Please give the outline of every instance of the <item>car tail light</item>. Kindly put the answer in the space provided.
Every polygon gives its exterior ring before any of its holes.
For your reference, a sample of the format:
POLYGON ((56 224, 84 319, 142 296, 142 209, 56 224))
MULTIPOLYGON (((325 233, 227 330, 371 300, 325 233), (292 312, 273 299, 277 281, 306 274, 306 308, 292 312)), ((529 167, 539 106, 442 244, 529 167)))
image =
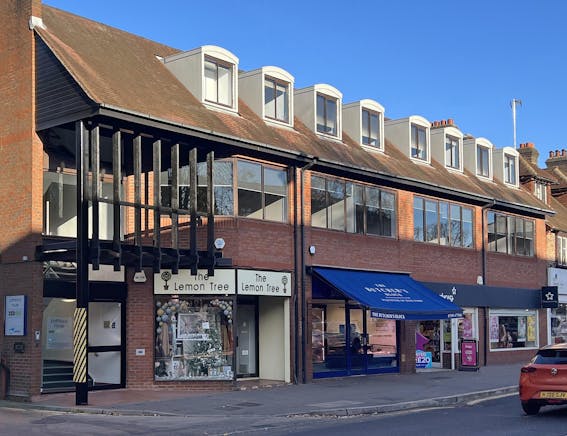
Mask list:
POLYGON ((524 373, 531 373, 536 372, 536 368, 532 366, 525 366, 521 368, 521 372, 524 373))

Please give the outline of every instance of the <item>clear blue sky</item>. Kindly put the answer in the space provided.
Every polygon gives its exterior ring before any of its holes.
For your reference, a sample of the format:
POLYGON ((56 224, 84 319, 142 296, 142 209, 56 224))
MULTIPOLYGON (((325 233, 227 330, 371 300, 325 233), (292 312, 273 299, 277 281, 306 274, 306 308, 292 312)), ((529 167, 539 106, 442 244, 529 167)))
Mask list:
POLYGON ((513 98, 522 99, 523 105, 517 109, 517 143, 534 142, 540 154, 540 167, 544 167, 549 151, 567 147, 567 139, 564 131, 567 109, 567 0, 485 0, 463 1, 309 0, 280 2, 255 0, 44 0, 44 3, 183 50, 209 44, 224 47, 239 57, 242 71, 269 65, 278 66, 293 74, 297 88, 325 82, 342 91, 344 103, 370 98, 384 105, 388 118, 400 118, 419 114, 431 121, 453 118, 462 132, 489 139, 496 147, 511 146, 513 142, 512 111, 509 103, 513 98))

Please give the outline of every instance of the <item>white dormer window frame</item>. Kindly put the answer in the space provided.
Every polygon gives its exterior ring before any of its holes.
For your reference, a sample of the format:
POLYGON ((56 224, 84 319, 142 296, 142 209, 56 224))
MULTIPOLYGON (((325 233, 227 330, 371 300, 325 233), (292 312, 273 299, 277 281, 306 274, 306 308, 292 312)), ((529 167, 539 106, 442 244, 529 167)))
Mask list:
POLYGON ((508 153, 504 153, 503 158, 504 182, 510 185, 517 186, 518 180, 518 160, 517 156, 508 153))
POLYGON ((457 170, 462 170, 462 139, 456 136, 449 134, 445 134, 445 163, 446 167, 457 170))
POLYGON ((483 138, 478 138, 475 142, 475 172, 476 176, 482 179, 491 180, 493 179, 493 146, 491 142, 483 138))
POLYGON ((546 203, 547 203, 547 184, 542 182, 538 180, 534 180, 534 194, 537 198, 546 203))
POLYGON ((323 93, 317 92, 316 95, 316 129, 317 133, 327 135, 327 136, 338 137, 339 129, 339 101, 336 97, 327 95, 323 93))
POLYGON ((205 56, 204 63, 204 96, 205 102, 233 108, 234 107, 233 94, 233 89, 235 85, 234 76, 234 67, 232 64, 213 58, 209 56, 205 56))
POLYGON ((430 145, 429 134, 429 127, 416 123, 412 121, 410 124, 410 157, 415 160, 419 161, 430 162, 429 143, 430 145))
POLYGON ((281 122, 285 124, 290 124, 290 94, 290 83, 267 75, 264 75, 264 117, 272 121, 281 122))
POLYGON ((350 103, 343 105, 343 131, 364 148, 369 151, 384 151, 384 107, 375 101, 370 99, 364 99, 359 101, 350 103))

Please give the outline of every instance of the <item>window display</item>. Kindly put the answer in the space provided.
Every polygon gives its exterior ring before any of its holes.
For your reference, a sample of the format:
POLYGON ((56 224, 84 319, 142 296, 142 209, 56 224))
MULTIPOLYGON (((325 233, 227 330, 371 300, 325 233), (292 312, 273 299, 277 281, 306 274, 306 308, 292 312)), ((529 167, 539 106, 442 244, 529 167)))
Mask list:
POLYGON ((491 350, 501 349, 522 348, 533 348, 538 346, 537 335, 537 314, 535 311, 515 310, 490 310, 490 346, 491 350))
POLYGON ((551 329, 552 343, 562 343, 567 341, 567 304, 559 304, 558 308, 551 309, 551 329))
POLYGON ((155 311, 156 315, 155 328, 156 335, 155 344, 155 380, 200 380, 204 379, 227 380, 233 380, 233 339, 232 324, 233 300, 198 298, 169 298, 161 296, 155 300, 155 311))

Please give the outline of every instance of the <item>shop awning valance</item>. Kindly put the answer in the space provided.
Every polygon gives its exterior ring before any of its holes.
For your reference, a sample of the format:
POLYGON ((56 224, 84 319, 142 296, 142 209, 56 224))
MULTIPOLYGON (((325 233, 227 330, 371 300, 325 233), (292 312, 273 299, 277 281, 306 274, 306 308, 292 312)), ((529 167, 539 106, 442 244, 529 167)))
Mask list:
POLYGON ((400 320, 431 320, 457 318, 462 317, 462 309, 451 302, 439 296, 417 281, 411 278, 409 274, 366 271, 321 267, 312 267, 312 273, 315 280, 319 280, 349 298, 356 301, 371 310, 371 317, 400 320))

